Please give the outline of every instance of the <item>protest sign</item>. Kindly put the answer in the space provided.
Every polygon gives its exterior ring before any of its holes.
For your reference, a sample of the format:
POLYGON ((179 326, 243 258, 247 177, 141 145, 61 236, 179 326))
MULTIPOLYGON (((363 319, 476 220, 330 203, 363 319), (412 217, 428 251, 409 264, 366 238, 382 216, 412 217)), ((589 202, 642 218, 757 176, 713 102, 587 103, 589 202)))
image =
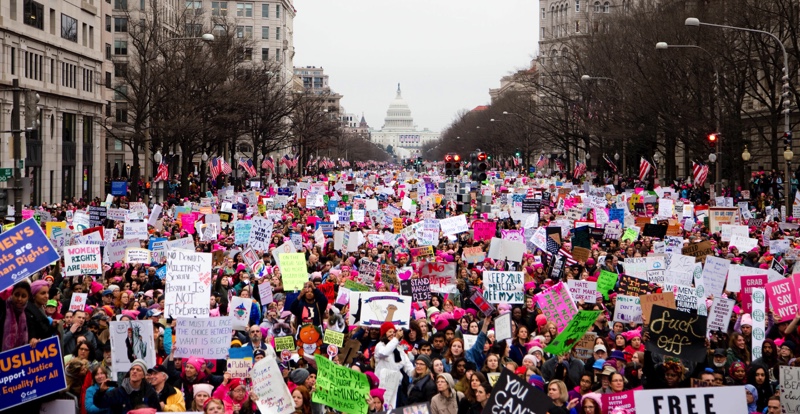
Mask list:
POLYGON ((254 249, 264 252, 268 252, 274 226, 272 220, 267 220, 257 215, 252 221, 252 226, 249 235, 248 245, 254 249))
POLYGON ((544 351, 554 355, 564 355, 570 351, 584 335, 596 320, 601 311, 600 310, 592 311, 581 310, 576 313, 574 317, 570 319, 568 325, 545 347, 544 351))
POLYGON ((635 408, 637 413, 657 414, 684 413, 700 413, 704 414, 725 413, 748 413, 744 386, 725 386, 723 387, 652 389, 634 391, 635 408))
POLYGON ((666 268, 666 257, 640 257, 638 258, 625 258, 623 265, 625 272, 625 274, 654 283, 664 283, 663 279, 666 268))
POLYGON ((167 257, 167 267, 165 293, 165 317, 208 317, 210 309, 209 299, 211 288, 211 273, 212 257, 211 253, 199 253, 182 250, 171 250, 166 253, 167 257))
MULTIPOLYGON (((688 312, 698 311, 700 305, 702 305, 705 310, 705 297, 698 301, 697 288, 688 286, 678 285, 664 284, 663 289, 664 292, 671 292, 675 294, 676 304, 676 309, 681 311, 688 312)), ((700 284, 700 288, 702 288, 702 284, 700 284)))
POLYGON ((675 296, 673 292, 663 292, 661 293, 656 293, 644 294, 639 296, 641 309, 642 309, 642 316, 649 321, 652 306, 657 304, 670 309, 676 309, 675 296))
POLYGON ((597 289, 603 296, 607 301, 609 291, 613 290, 617 282, 619 275, 605 270, 601 270, 600 274, 597 281, 597 289))
POLYGON ((88 293, 77 293, 73 292, 68 310, 68 311, 84 310, 86 306, 86 301, 88 297, 88 293))
POLYGON ((340 348, 344 345, 344 333, 338 332, 331 329, 326 329, 324 334, 323 343, 327 344, 334 345, 340 348))
POLYGON ((706 260, 703 269, 702 277, 706 296, 710 295, 714 295, 714 297, 720 296, 723 292, 730 263, 730 260, 711 256, 705 258, 706 260))
POLYGON ((592 332, 587 332, 578 342, 574 347, 575 351, 575 355, 585 363, 587 360, 593 356, 593 351, 597 337, 597 334, 592 332))
POLYGON ((524 243, 508 240, 501 239, 496 237, 491 239, 488 255, 486 256, 495 260, 506 260, 518 263, 522 261, 522 257, 527 248, 524 243))
POLYGON ((304 253, 280 253, 281 264, 280 265, 284 289, 291 291, 295 291, 300 290, 309 279, 304 253))
POLYGON ((654 305, 651 312, 651 317, 648 321, 649 325, 650 340, 645 342, 646 349, 652 352, 668 356, 672 356, 696 362, 700 362, 706 359, 705 344, 707 324, 707 317, 695 315, 677 310, 669 309, 658 305, 654 305))
POLYGON ((570 295, 567 287, 561 281, 555 285, 536 295, 535 299, 547 320, 555 323, 560 333, 563 330, 578 311, 570 295))
POLYGON ((683 255, 695 257, 699 261, 704 261, 707 255, 714 255, 714 247, 709 240, 703 242, 690 244, 683 248, 681 252, 683 255))
MULTIPOLYGON (((324 405, 347 414, 366 414, 369 408, 367 401, 370 391, 370 387, 366 375, 346 367, 337 365, 322 355, 314 355, 317 366, 317 375, 316 390, 312 396, 312 401, 324 405)), ((277 378, 281 378, 279 370, 277 378)))
POLYGON ((473 223, 474 236, 472 237, 477 241, 483 241, 490 240, 495 237, 496 231, 496 222, 485 222, 477 221, 473 223))
POLYGON ((397 327, 407 328, 409 323, 412 298, 408 296, 401 296, 396 293, 386 292, 351 292, 350 297, 350 325, 359 325, 369 327, 378 327, 386 321, 392 322, 397 327))
POLYGON ((719 330, 727 333, 730 319, 735 303, 735 300, 720 296, 718 297, 715 296, 708 316, 707 332, 713 332, 719 330))
POLYGON ((103 255, 103 259, 105 263, 109 263, 122 262, 125 258, 125 253, 128 248, 137 248, 141 245, 138 239, 123 239, 114 241, 108 242, 103 255))
POLYGON ((143 222, 125 222, 123 226, 124 239, 147 240, 149 236, 147 229, 147 223, 143 222))
POLYGON ((174 357, 187 358, 193 356, 206 359, 225 359, 228 354, 232 331, 232 322, 230 317, 205 317, 201 318, 176 318, 174 357))
POLYGON ((295 351, 296 346, 295 342, 294 337, 290 335, 284 336, 278 336, 274 337, 275 345, 275 350, 279 353, 285 350, 295 351))
POLYGON ((766 294, 764 288, 754 288, 752 292, 752 300, 753 304, 752 313, 752 318, 753 322, 752 329, 752 343, 751 345, 752 349, 751 356, 753 361, 762 357, 762 345, 765 338, 766 328, 766 313, 765 309, 766 301, 766 294))
POLYGON ((483 251, 481 247, 469 247, 464 249, 463 253, 464 259, 467 263, 477 263, 481 262, 485 259, 486 255, 483 251))
POLYGON ((777 323, 793 319, 798 314, 797 294, 792 279, 785 279, 766 284, 765 288, 771 309, 777 323))
POLYGON ((635 409, 634 390, 623 391, 623 392, 607 394, 601 394, 602 399, 603 413, 615 413, 620 412, 614 410, 622 410, 621 413, 635 413, 635 409))
POLYGON ((273 296, 273 290, 271 284, 267 281, 261 281, 258 285, 260 300, 261 305, 268 305, 274 301, 273 296))
POLYGON ((88 206, 89 222, 89 226, 92 227, 98 226, 102 226, 107 216, 107 208, 104 206, 88 206))
POLYGON ((524 291, 524 276, 523 272, 519 272, 483 271, 483 290, 484 299, 490 303, 497 303, 520 304, 524 303, 525 296, 524 291))
POLYGON ((65 262, 64 269, 66 276, 74 276, 98 274, 102 274, 102 268, 101 247, 94 245, 79 245, 75 246, 65 246, 64 249, 65 262))
POLYGON ((359 261, 358 268, 358 274, 359 282, 364 284, 368 286, 373 286, 375 283, 375 278, 380 267, 380 264, 377 262, 373 262, 369 260, 364 258, 359 261))
POLYGON ((597 289, 597 282, 592 282, 581 280, 569 279, 567 282, 570 293, 574 301, 583 301, 587 303, 596 303, 598 290, 597 289))
POLYGON ((504 367, 493 387, 489 400, 485 405, 481 414, 495 414, 499 410, 506 413, 516 413, 545 414, 553 405, 552 400, 543 392, 532 385, 528 383, 504 367))
POLYGON ((495 318, 495 332, 496 340, 499 341, 512 338, 513 334, 511 320, 511 313, 506 313, 495 318))
POLYGON ((490 315, 495 311, 495 307, 485 300, 482 295, 480 291, 475 290, 470 297, 470 301, 486 316, 490 315))
POLYGON ((238 378, 243 379, 248 378, 253 365, 253 354, 254 350, 250 344, 245 346, 236 348, 230 348, 229 355, 227 362, 227 368, 226 372, 230 373, 232 378, 238 378))
MULTIPOLYGON (((276 262, 278 266, 281 266, 280 258, 280 254, 285 253, 295 253, 296 251, 295 247, 294 247, 293 243, 289 242, 285 242, 285 243, 281 245, 276 248, 272 249, 272 254, 271 252, 273 258, 276 262)), ((252 235, 252 229, 251 232, 252 235)))
POLYGON ((0 291, 30 276, 55 261, 59 259, 59 254, 34 219, 29 219, 0 234, 0 251, 7 257, 13 257, 13 260, 3 260, 0 264, 0 291))
POLYGON ((800 387, 800 367, 788 366, 781 365, 779 374, 780 382, 780 400, 782 412, 786 414, 793 414, 800 413, 800 395, 797 391, 800 387))
POLYGON ((639 296, 648 292, 653 289, 650 289, 648 281, 643 279, 638 278, 628 275, 621 275, 619 279, 619 293, 631 296, 639 296))
POLYGON ((134 264, 138 263, 145 264, 151 264, 151 251, 147 249, 141 248, 127 248, 125 251, 125 255, 124 262, 130 264, 134 264))
POLYGON ((232 321, 232 329, 237 330, 244 331, 248 329, 252 305, 254 301, 250 298, 244 298, 235 296, 230 299, 228 312, 232 321))
POLYGON ((613 319, 614 322, 622 322, 626 324, 631 323, 642 324, 642 310, 639 297, 637 296, 617 295, 616 304, 613 319))
MULTIPOLYGON (((156 361, 153 322, 149 319, 145 320, 111 321, 109 324, 109 330, 111 345, 112 370, 115 374, 120 373, 127 373, 135 359, 143 359, 148 367, 155 366, 156 361)), ((228 338, 227 342, 230 343, 230 332, 228 338)))
POLYGON ((235 244, 242 246, 248 244, 253 224, 253 220, 239 220, 234 223, 234 236, 235 244))
POLYGON ((0 375, 0 381, 2 385, 2 398, 0 398, 0 411, 59 392, 67 388, 66 379, 59 340, 57 336, 52 337, 39 341, 35 348, 25 345, 0 353, 0 361, 4 361, 0 375))
POLYGON ((430 279, 423 277, 421 278, 416 278, 400 281, 400 290, 402 295, 412 297, 413 302, 427 301, 431 299, 430 283, 430 279))
POLYGON ((755 288, 764 288, 768 282, 768 275, 764 274, 762 275, 754 275, 742 276, 740 279, 741 289, 740 291, 742 307, 745 313, 752 313, 752 290, 755 288))
POLYGON ((451 217, 439 220, 439 223, 441 231, 445 236, 458 234, 469 231, 469 227, 465 215, 460 215, 451 217))
POLYGON ((276 359, 270 355, 267 356, 254 364, 251 371, 251 390, 257 397, 255 401, 258 408, 261 413, 273 413, 277 414, 294 412, 295 407, 294 402, 282 375, 276 359))
POLYGON ((438 293, 453 293, 457 291, 456 284, 456 263, 428 262, 422 264, 420 270, 420 276, 430 280, 430 291, 438 293))

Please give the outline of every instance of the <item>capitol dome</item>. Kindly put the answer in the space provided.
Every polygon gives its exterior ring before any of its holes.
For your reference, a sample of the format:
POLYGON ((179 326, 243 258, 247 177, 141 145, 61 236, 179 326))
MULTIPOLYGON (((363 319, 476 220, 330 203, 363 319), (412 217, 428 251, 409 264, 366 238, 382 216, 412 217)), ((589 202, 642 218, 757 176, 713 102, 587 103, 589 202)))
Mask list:
POLYGON ((396 96, 389 106, 385 119, 383 129, 413 129, 414 125, 410 109, 406 101, 402 97, 399 82, 396 96))

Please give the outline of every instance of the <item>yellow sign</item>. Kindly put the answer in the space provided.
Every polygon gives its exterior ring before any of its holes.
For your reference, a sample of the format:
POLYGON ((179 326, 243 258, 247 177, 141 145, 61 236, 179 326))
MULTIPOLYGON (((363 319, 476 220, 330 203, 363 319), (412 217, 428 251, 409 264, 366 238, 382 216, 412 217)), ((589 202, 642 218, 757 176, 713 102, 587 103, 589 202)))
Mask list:
MULTIPOLYGON (((47 222, 45 223, 46 227, 46 234, 48 238, 51 238, 53 228, 61 228, 66 229, 68 223, 64 222, 47 222)), ((10 225, 13 227, 13 224, 10 225)), ((4 230, 6 230, 5 227, 4 230)))
POLYGON ((393 218, 394 233, 397 234, 401 233, 403 229, 403 220, 400 218, 393 218))

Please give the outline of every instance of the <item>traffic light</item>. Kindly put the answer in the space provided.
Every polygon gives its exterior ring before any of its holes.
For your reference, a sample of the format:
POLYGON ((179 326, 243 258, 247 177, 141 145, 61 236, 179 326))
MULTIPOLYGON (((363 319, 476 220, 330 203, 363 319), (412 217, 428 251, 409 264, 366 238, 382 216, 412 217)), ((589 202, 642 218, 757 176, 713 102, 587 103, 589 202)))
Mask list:
POLYGON ((488 169, 487 158, 488 160, 487 154, 479 150, 471 154, 472 161, 471 176, 471 180, 479 182, 486 180, 487 176, 486 172, 488 169))
POLYGON ((784 133, 784 143, 785 147, 791 149, 792 145, 792 132, 790 131, 784 133))
POLYGON ((461 171, 461 159, 459 155, 453 153, 449 153, 445 155, 445 176, 456 176, 460 175, 461 171))
POLYGON ((520 158, 521 157, 521 153, 519 149, 516 149, 515 156, 516 158, 520 158))
POLYGON ((24 111, 25 121, 26 138, 31 139, 38 139, 38 132, 40 121, 40 109, 38 105, 40 98, 39 94, 32 90, 26 90, 25 95, 25 107, 24 111))
POLYGON ((718 139, 719 138, 717 133, 710 133, 707 138, 707 140, 711 149, 715 149, 718 139))

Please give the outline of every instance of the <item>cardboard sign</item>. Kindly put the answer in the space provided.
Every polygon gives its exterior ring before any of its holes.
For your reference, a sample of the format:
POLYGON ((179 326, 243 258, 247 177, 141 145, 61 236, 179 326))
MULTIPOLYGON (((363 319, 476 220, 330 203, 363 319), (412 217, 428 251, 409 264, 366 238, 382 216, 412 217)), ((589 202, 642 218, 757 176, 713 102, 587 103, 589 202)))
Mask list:
POLYGON ((64 246, 65 263, 64 270, 66 276, 74 276, 98 274, 102 274, 102 266, 101 247, 94 245, 79 245, 75 246, 64 246))
POLYGON ((640 304, 642 311, 642 316, 649 321, 653 305, 658 305, 670 309, 676 309, 675 296, 673 292, 663 292, 661 293, 653 293, 641 295, 639 296, 640 300, 640 304))
POLYGON ((484 299, 490 303, 497 303, 520 304, 524 303, 525 298, 524 289, 524 276, 523 272, 484 271, 483 275, 484 299))
POLYGON ((583 301, 586 303, 595 303, 598 295, 597 282, 591 282, 583 280, 568 279, 567 282, 573 300, 578 301, 583 301))
POLYGON ((659 414, 682 413, 714 414, 725 413, 748 413, 744 386, 725 386, 723 387, 695 388, 681 388, 638 390, 634 391, 635 407, 637 413, 659 414))
POLYGON ((498 408, 503 407, 503 412, 510 413, 529 413, 533 414, 546 413, 553 404, 550 398, 537 388, 522 379, 509 370, 504 368, 493 387, 489 400, 485 405, 481 414, 495 414, 498 408))
POLYGON ((714 252, 714 248, 710 241, 704 241, 704 242, 689 244, 681 250, 683 255, 695 257, 699 261, 705 261, 705 257, 709 255, 713 256, 714 252))
POLYGON ((705 344, 707 324, 707 317, 693 314, 663 307, 658 305, 653 305, 651 313, 651 317, 648 321, 649 325, 650 340, 645 343, 646 348, 652 352, 668 356, 672 356, 691 361, 700 362, 706 359, 705 344))
POLYGON ((64 369, 65 365, 62 360, 61 347, 57 335, 40 341, 34 350, 29 344, 0 353, 0 360, 7 361, 8 365, 3 367, 2 371, 3 375, 3 396, 0 400, 0 411, 65 390, 67 387, 64 369))

